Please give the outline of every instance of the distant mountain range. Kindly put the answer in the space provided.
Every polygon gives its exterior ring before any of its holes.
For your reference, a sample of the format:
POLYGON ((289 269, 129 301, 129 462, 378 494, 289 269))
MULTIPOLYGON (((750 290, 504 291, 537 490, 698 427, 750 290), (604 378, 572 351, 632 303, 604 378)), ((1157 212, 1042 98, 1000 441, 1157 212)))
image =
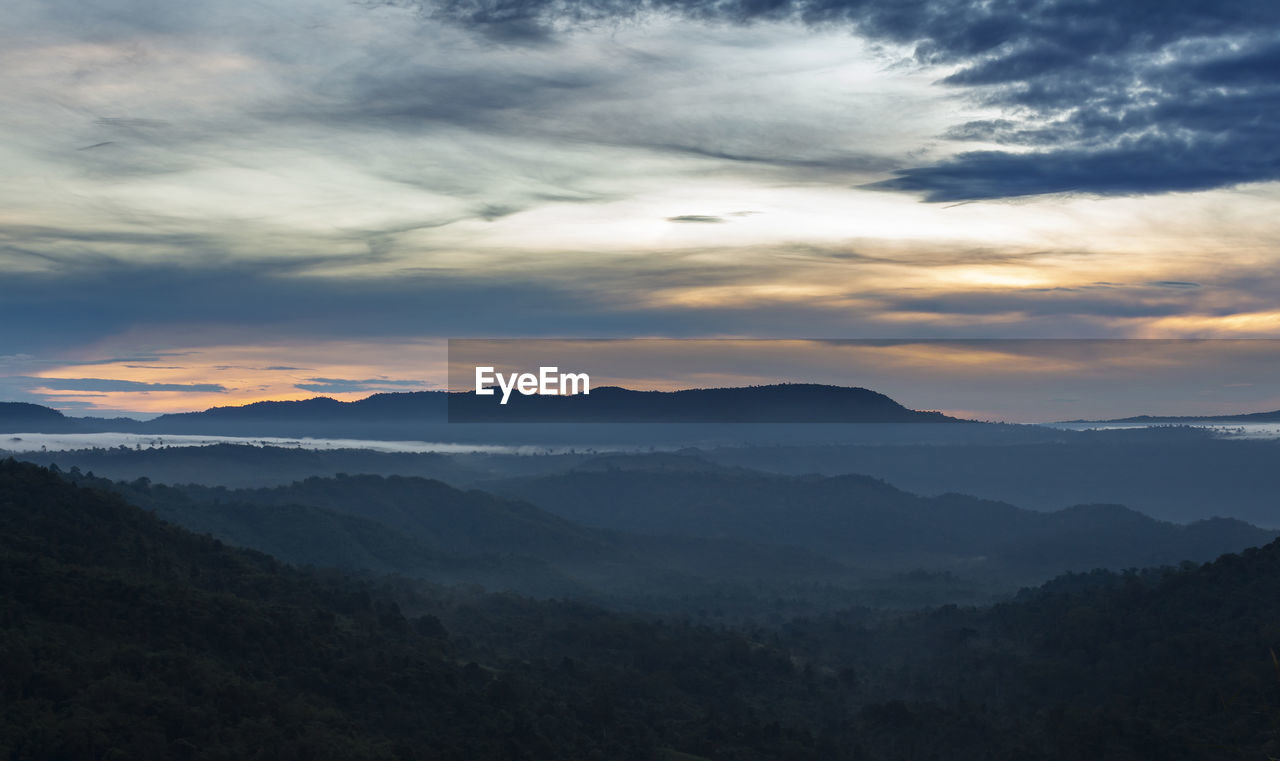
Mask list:
POLYGON ((495 481, 480 486, 496 494, 526 501, 585 527, 643 534, 676 535, 795 546, 862 567, 945 568, 1036 581, 1064 571, 1163 565, 1187 559, 1201 561, 1238 548, 1270 542, 1278 534, 1234 519, 1214 518, 1181 525, 1160 521, 1119 505, 1079 505, 1054 512, 1032 512, 1007 503, 954 494, 923 498, 867 476, 782 476, 717 465, 694 458, 661 454, 611 456, 588 462, 567 472, 495 481))
POLYGON ((1154 566, 1201 560, 1273 540, 1278 534, 1236 520, 1214 519, 1178 526, 1114 505, 1079 506, 1051 513, 1034 512, 1003 503, 952 494, 926 499, 865 476, 784 476, 719 465, 691 455, 658 453, 587 458, 563 471, 489 481, 485 491, 456 489, 437 480, 403 476, 345 475, 300 480, 286 486, 247 489, 151 483, 147 478, 113 482, 73 468, 66 477, 78 484, 113 491, 175 523, 300 564, 392 572, 439 582, 468 582, 535 595, 629 594, 647 598, 727 585, 817 584, 866 597, 872 578, 915 571, 952 574, 966 600, 984 589, 1004 593, 1068 570, 1154 566))
POLYGON ((1062 421, 1068 423, 1093 423, 1104 424, 1131 423, 1147 425, 1166 424, 1187 424, 1213 422, 1230 423, 1257 423, 1280 422, 1280 410, 1229 415, 1187 416, 1160 416, 1142 415, 1102 420, 1080 420, 1062 421))
POLYGON ((614 387, 595 388, 588 396, 513 396, 507 405, 499 405, 497 398, 436 391, 376 394, 355 402, 343 402, 323 396, 301 401, 264 401, 241 406, 216 407, 198 412, 167 414, 148 421, 123 418, 71 417, 49 408, 27 403, 0 403, 0 431, 39 433, 96 432, 128 432, 162 434, 402 437, 416 427, 444 425, 451 422, 488 423, 964 423, 941 413, 912 410, 882 394, 867 389, 813 384, 785 384, 765 386, 672 391, 637 391, 614 387))
MULTIPOLYGON (((1028 758, 1028 747, 1050 761, 1145 759, 1250 759, 1276 756, 1276 634, 1280 626, 1280 543, 1223 556, 1211 564, 1138 572, 1067 575, 992 608, 945 606, 902 617, 849 608, 777 617, 777 626, 727 626, 721 614, 735 599, 721 590, 702 611, 659 617, 612 612, 574 599, 543 601, 356 573, 292 568, 276 559, 179 528, 98 489, 77 488, 49 470, 0 459, 0 623, 6 678, 0 694, 0 743, 16 758, 304 758, 370 761, 423 756, 451 760, 601 758, 826 760, 908 758, 1002 761, 1028 758)), ((371 522, 331 513, 325 529, 363 535, 382 555, 419 550, 372 531, 371 522)), ((263 510, 238 525, 282 538, 291 520, 318 517, 318 509, 263 510)), ((469 499, 420 482, 440 500, 469 499)), ((769 595, 768 610, 787 602, 769 595)))

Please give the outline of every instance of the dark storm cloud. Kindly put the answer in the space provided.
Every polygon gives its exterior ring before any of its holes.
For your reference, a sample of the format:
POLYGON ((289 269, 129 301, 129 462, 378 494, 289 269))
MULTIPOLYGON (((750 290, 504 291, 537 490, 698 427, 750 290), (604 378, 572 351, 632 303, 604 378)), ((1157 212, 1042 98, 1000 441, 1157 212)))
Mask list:
POLYGON ((897 177, 870 187, 919 193, 928 201, 956 201, 1057 193, 1122 195, 1201 190, 1280 178, 1280 46, 1274 39, 1280 24, 1280 2, 1196 0, 1171 4, 1154 0, 1108 3, 1073 0, 997 0, 993 2, 898 2, 894 0, 530 0, 444 0, 421 6, 427 14, 477 29, 514 24, 546 30, 658 14, 674 14, 698 20, 737 23, 777 20, 799 21, 818 26, 843 26, 873 39, 913 46, 918 62, 957 68, 942 83, 962 89, 980 102, 1019 114, 1017 118, 972 122, 949 131, 948 137, 1036 147, 1031 151, 975 150, 938 163, 901 170, 897 177))
MULTIPOLYGON (((1272 145, 1224 145, 1221 138, 1201 139, 1186 137, 1153 136, 1122 140, 1118 146, 1098 148, 1071 148, 1019 154, 999 151, 967 152, 941 164, 904 170, 896 178, 866 186, 872 188, 921 193, 928 202, 947 202, 1002 198, 1016 196, 1082 192, 1103 195, 1137 195, 1177 191, 1200 191, 1247 182, 1280 178, 1280 163, 1258 162, 1258 157, 1272 151, 1280 162, 1280 151, 1272 145)), ((1280 140, 1280 131, 1271 139, 1280 140)))
POLYGON ((170 341, 182 341, 183 326, 218 326, 224 335, 281 336, 299 340, 342 337, 367 338, 419 337, 428 325, 432 334, 442 336, 526 334, 530 332, 579 333, 586 330, 619 335, 650 328, 679 330, 677 324, 649 321, 642 310, 628 311, 626 294, 557 276, 503 279, 437 273, 427 270, 402 272, 382 277, 321 277, 304 275, 310 268, 304 264, 291 269, 280 263, 228 262, 215 266, 150 264, 100 260, 57 272, 16 272, 5 275, 6 298, 0 301, 0 344, 16 352, 39 354, 75 347, 116 335, 138 325, 171 326, 170 341))

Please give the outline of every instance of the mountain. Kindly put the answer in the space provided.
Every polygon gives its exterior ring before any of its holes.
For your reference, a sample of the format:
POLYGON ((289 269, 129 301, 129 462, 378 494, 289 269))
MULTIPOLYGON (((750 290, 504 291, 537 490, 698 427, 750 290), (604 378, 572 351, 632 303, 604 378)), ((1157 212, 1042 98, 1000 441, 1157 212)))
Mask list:
POLYGON ((594 388, 589 395, 535 396, 511 395, 506 405, 499 404, 495 396, 483 397, 472 394, 450 394, 449 417, 452 422, 657 423, 948 423, 963 422, 939 413, 910 410, 885 395, 864 388, 811 384, 778 384, 747 387, 692 389, 672 391, 638 391, 615 387, 594 388))
POLYGON ((42 405, 23 402, 0 402, 0 431, 22 434, 88 434, 99 431, 140 431, 144 423, 128 417, 73 417, 42 405))
MULTIPOLYGON (((313 476, 331 476, 341 472, 425 477, 460 484, 476 481, 492 472, 483 456, 469 456, 466 460, 436 452, 383 452, 365 449, 324 449, 221 443, 201 446, 150 446, 142 448, 119 447, 87 449, 48 453, 42 452, 16 453, 14 457, 44 464, 55 463, 65 470, 75 467, 110 479, 131 481, 140 477, 171 484, 195 483, 236 488, 284 485, 313 476)), ((538 464, 538 458, 527 458, 531 465, 538 464)))
POLYGON ((849 746, 854 730, 828 728, 813 719, 833 690, 808 690, 785 650, 731 633, 624 617, 579 604, 542 603, 295 570, 263 554, 228 548, 217 540, 183 531, 102 491, 77 488, 42 468, 7 460, 0 466, 0 754, 10 759, 314 759, 318 761, 391 761, 409 758, 448 761, 587 758, 696 759, 673 748, 748 760, 853 758, 827 749, 849 746), (779 735, 765 738, 755 707, 764 707, 779 735))
POLYGON ((1196 423, 1257 423, 1280 422, 1280 410, 1250 413, 1221 415, 1189 416, 1162 416, 1140 415, 1128 417, 1103 420, 1083 420, 1063 421, 1069 423, 1096 423, 1100 424, 1113 423, 1132 423, 1148 425, 1172 425, 1196 423))
POLYGON ((1200 560, 1270 541, 1277 533, 1225 518, 1183 525, 1162 522, 1117 505, 1080 506, 1047 514, 1023 509, 1004 503, 951 494, 928 498, 904 492, 880 480, 864 476, 782 476, 698 462, 675 468, 668 457, 649 469, 644 456, 607 458, 565 473, 494 481, 482 486, 496 493, 525 500, 583 525, 639 533, 704 537, 802 547, 852 565, 897 568, 945 568, 1031 580, 1047 578, 1063 571, 1146 566, 1200 560))
POLYGON ((1188 522, 1215 515, 1228 516, 1270 528, 1280 527, 1275 498, 1280 482, 1275 466, 1280 454, 1280 439, 1260 440, 1215 436, 1207 430, 1185 427, 1079 432, 1058 441, 1028 442, 1017 445, 970 443, 963 446, 905 444, 892 446, 721 447, 705 455, 719 463, 791 475, 860 473, 883 479, 905 490, 931 496, 955 491, 1039 510, 1057 510, 1079 503, 1116 503, 1166 521, 1188 522))
POLYGON ((266 507, 306 505, 375 521, 401 534, 412 537, 439 552, 460 555, 493 554, 522 554, 538 557, 605 559, 617 550, 598 534, 525 502, 501 498, 479 491, 463 491, 436 480, 403 476, 341 475, 331 478, 312 477, 287 486, 229 491, 188 487, 183 491, 195 501, 228 500, 266 507))
POLYGON ((855 609, 739 631, 618 614, 575 602, 544 602, 301 570, 175 527, 102 491, 75 487, 45 469, 0 460, 0 753, 11 759, 304 758, 320 761, 609 758, 669 761, 846 761, 887 758, 1078 761, 1230 761, 1274 757, 1280 752, 1280 542, 1198 564, 1140 572, 1069 574, 990 609, 945 607, 885 620, 855 609))
POLYGON ((203 411, 161 415, 146 423, 148 432, 165 433, 213 433, 215 429, 239 424, 312 425, 319 423, 358 423, 372 425, 399 424, 408 421, 424 423, 442 423, 447 420, 446 393, 434 391, 375 394, 357 401, 345 402, 326 397, 295 401, 263 401, 240 406, 215 407, 203 411))
POLYGON ((34 423, 60 423, 68 419, 59 411, 35 404, 16 402, 0 402, 0 420, 20 424, 28 421, 34 423))
POLYGON ((588 396, 512 396, 509 405, 499 405, 497 398, 435 391, 375 394, 359 401, 343 402, 323 396, 301 401, 264 401, 241 406, 217 407, 198 412, 166 414, 144 422, 127 419, 76 418, 36 405, 10 403, 14 410, 0 409, 0 430, 28 432, 95 432, 120 431, 159 434, 341 437, 428 440, 470 436, 490 439, 505 432, 490 425, 475 430, 449 424, 464 422, 513 425, 517 433, 525 423, 587 424, 608 423, 685 424, 766 423, 857 423, 878 424, 963 422, 936 412, 910 410, 882 394, 865 389, 805 384, 785 384, 769 386, 672 391, 636 391, 613 387, 594 388, 588 396))
POLYGON ((0 432, 57 433, 105 431, 133 431, 143 424, 138 421, 128 418, 70 417, 57 410, 35 404, 18 402, 0 402, 0 432))
POLYGON ((176 524, 298 564, 400 574, 439 583, 467 583, 543 597, 562 596, 599 599, 612 595, 657 595, 676 582, 685 591, 718 585, 746 585, 766 577, 777 585, 798 581, 850 584, 858 575, 842 564, 804 550, 723 540, 639 536, 584 527, 519 501, 504 499, 479 491, 461 491, 438 481, 413 477, 357 475, 307 479, 282 487, 250 489, 154 484, 145 478, 119 483, 73 471, 65 476, 74 483, 110 490, 176 524))

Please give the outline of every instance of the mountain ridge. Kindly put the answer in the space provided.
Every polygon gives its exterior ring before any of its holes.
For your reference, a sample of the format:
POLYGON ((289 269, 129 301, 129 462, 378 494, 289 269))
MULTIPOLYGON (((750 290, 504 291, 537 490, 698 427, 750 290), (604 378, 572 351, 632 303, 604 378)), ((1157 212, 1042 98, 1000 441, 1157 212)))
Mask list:
POLYGON ((646 391, 607 386, 594 389, 592 394, 571 396, 512 396, 507 405, 500 405, 497 397, 481 397, 469 392, 426 391, 377 393, 350 403, 322 395, 302 400, 265 400, 242 405, 217 406, 197 411, 164 414, 147 421, 125 418, 74 417, 42 405, 14 402, 0 403, 0 430, 34 433, 121 432, 149 434, 314 435, 338 437, 354 431, 369 437, 393 437, 420 427, 462 423, 908 423, 972 423, 937 412, 909 409, 886 395, 861 387, 812 384, 776 384, 755 386, 646 391))

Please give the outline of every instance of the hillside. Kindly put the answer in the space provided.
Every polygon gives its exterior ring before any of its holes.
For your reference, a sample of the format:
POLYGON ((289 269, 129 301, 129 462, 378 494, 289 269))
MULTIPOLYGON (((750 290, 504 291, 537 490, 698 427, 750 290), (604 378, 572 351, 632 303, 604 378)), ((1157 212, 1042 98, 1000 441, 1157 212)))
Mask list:
POLYGON ((592 599, 664 596, 715 587, 820 582, 858 589, 864 576, 846 566, 802 549, 711 539, 643 536, 584 527, 524 503, 480 492, 459 490, 437 481, 410 477, 365 475, 310 478, 282 487, 251 489, 153 484, 146 478, 118 483, 72 470, 66 477, 74 483, 110 490, 172 522, 237 545, 270 553, 291 563, 405 575, 441 583, 467 583, 542 597, 592 599))
POLYGON ((1149 758, 1196 761, 1266 758, 1280 752, 1280 678, 1274 659, 1280 636, 1280 543, 1180 569, 1066 576, 992 609, 943 608, 892 621, 857 610, 784 622, 775 629, 734 632, 619 615, 576 603, 547 603, 301 571, 178 529, 103 492, 74 487, 46 469, 0 460, 0 639, 5 678, 0 684, 0 754, 14 760, 131 758, 486 759, 622 758, 763 761, 946 758, 958 761, 1122 761, 1149 758))
POLYGON ((676 747, 720 758, 767 759, 849 758, 840 748, 852 735, 822 728, 810 718, 821 700, 778 647, 754 645, 742 636, 627 619, 584 606, 528 603, 514 598, 471 596, 300 572, 261 554, 230 549, 214 539, 190 534, 102 492, 78 488, 35 466, 0 460, 0 632, 5 678, 0 684, 0 755, 17 761, 146 758, 442 759, 656 758, 676 747), (757 712, 766 706, 776 732, 766 739, 757 712))
POLYGON ((1041 587, 1024 591, 1016 600, 987 609, 944 608, 920 614, 877 635, 853 615, 797 622, 788 629, 790 643, 804 642, 819 659, 859 664, 871 699, 881 701, 873 713, 903 729, 933 735, 932 726, 962 725, 978 716, 997 717, 1019 737, 1015 750, 992 751, 991 758, 1036 758, 1051 761, 1152 759, 1229 761, 1276 757, 1280 747, 1280 566, 1280 541, 1222 557, 1210 563, 1119 574, 1099 571, 1061 577, 1041 587))
POLYGON ((1072 570, 1137 567, 1210 559, 1220 554, 1268 542, 1277 533, 1227 519, 1200 521, 1184 526, 1163 522, 1116 505, 1080 506, 1052 513, 1024 510, 1005 503, 952 494, 926 499, 867 476, 782 476, 712 465, 646 469, 644 457, 606 458, 565 473, 495 481, 485 486, 497 493, 526 500, 583 525, 629 532, 723 538, 798 546, 861 566, 950 568, 970 573, 1006 575, 1026 581, 1072 570))
POLYGON ((1278 480, 1273 466, 1280 456, 1280 440, 1220 439, 1202 430, 1186 428, 1083 432, 1052 442, 1028 442, 1014 446, 973 443, 963 446, 902 445, 898 446, 762 447, 723 448, 705 455, 719 463, 794 475, 810 473, 873 475, 911 492, 929 495, 958 492, 1041 510, 1058 510, 1078 503, 1117 503, 1164 520, 1187 522, 1216 515, 1228 516, 1270 528, 1280 528, 1280 517, 1274 508, 1278 480))

